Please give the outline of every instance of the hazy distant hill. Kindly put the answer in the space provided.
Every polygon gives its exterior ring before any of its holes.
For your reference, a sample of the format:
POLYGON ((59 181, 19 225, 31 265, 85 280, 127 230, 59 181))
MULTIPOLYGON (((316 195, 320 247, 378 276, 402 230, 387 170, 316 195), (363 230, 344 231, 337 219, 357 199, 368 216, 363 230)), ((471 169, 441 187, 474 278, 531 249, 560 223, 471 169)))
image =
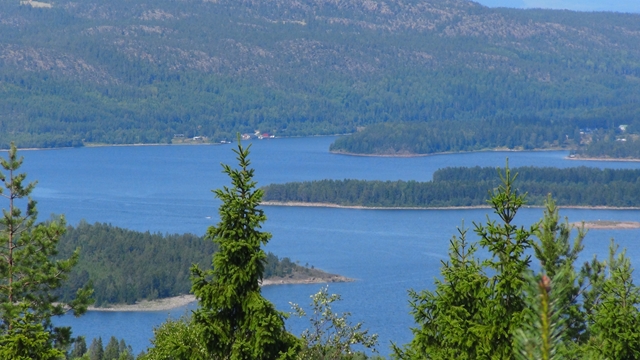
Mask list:
POLYGON ((207 136, 213 141, 234 138, 234 133, 258 130, 281 136, 354 132, 357 127, 379 122, 523 117, 570 121, 580 126, 609 127, 622 123, 635 125, 640 99, 640 15, 539 10, 491 9, 472 2, 457 0, 406 1, 340 0, 237 0, 181 1, 159 0, 59 1, 50 8, 37 8, 14 1, 0 3, 0 146, 16 139, 21 146, 66 146, 92 142, 120 143, 169 142, 177 133, 186 137, 207 136))
POLYGON ((481 0, 476 1, 486 6, 493 7, 526 8, 560 9, 564 9, 576 11, 606 11, 615 12, 640 13, 640 2, 624 0, 537 0, 481 0))

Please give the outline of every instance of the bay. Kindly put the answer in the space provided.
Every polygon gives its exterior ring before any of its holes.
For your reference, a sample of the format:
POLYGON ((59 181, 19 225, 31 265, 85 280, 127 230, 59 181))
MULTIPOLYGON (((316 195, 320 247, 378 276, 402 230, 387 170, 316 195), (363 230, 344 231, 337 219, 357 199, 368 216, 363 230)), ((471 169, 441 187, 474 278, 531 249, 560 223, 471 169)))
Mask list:
MULTIPOLYGON (((467 227, 486 220, 488 209, 454 210, 368 210, 294 207, 264 207, 268 218, 264 228, 274 234, 267 250, 322 269, 357 279, 353 283, 329 284, 329 291, 342 294, 343 300, 336 309, 351 312, 353 321, 363 321, 369 330, 380 335, 379 351, 387 356, 391 340, 401 345, 411 340, 412 319, 409 314, 407 289, 433 289, 433 280, 439 275, 440 261, 447 258, 448 241, 462 223, 467 227)), ((102 222, 141 231, 202 234, 217 221, 218 201, 214 199, 211 190, 229 184, 219 163, 235 164, 232 144, 220 146, 134 146, 87 148, 21 152, 25 157, 24 169, 38 184, 33 196, 38 202, 41 220, 53 213, 64 214, 71 225, 83 219, 91 223, 102 222)), ((638 168, 640 164, 629 162, 599 162, 566 160, 566 151, 525 152, 485 152, 405 158, 364 157, 330 154, 327 150, 334 137, 257 140, 252 145, 251 158, 259 185, 319 179, 430 180, 434 171, 447 166, 484 166, 503 167, 508 156, 510 167, 531 165, 560 167, 589 166, 603 168, 638 168)), ((72 326, 75 335, 84 335, 89 339, 99 336, 105 341, 112 335, 123 338, 139 353, 148 346, 153 329, 169 316, 177 318, 189 310, 185 307, 170 311, 121 313, 92 312, 80 318, 65 316, 56 320, 56 324, 72 326)), ((637 268, 639 230, 594 230, 587 235, 582 261, 595 255, 606 256, 610 237, 627 249, 637 268)), ((318 291, 321 284, 267 286, 262 291, 280 310, 289 311, 289 301, 307 305, 310 295, 318 291)), ((560 212, 572 221, 589 220, 620 220, 639 221, 639 210, 601 210, 565 209, 560 212)), ((529 226, 542 217, 542 209, 526 207, 515 220, 520 224, 529 226)), ((289 319, 288 326, 298 335, 308 325, 301 319, 289 319)), ((477 239, 470 229, 469 239, 477 239)))

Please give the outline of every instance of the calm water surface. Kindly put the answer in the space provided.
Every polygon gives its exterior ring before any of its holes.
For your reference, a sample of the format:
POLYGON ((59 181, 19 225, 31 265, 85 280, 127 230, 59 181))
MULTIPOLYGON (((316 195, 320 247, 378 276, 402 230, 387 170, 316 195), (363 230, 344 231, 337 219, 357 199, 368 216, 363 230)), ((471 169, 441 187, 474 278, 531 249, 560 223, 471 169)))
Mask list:
MULTIPOLYGON (((268 207, 265 228, 274 235, 266 250, 322 269, 357 279, 354 283, 330 284, 330 291, 341 294, 343 299, 337 310, 352 312, 352 321, 365 321, 365 327, 380 335, 379 351, 386 356, 391 340, 402 345, 411 339, 412 319, 409 314, 407 289, 433 288, 433 280, 439 273, 440 261, 447 258, 448 241, 463 221, 466 228, 485 220, 487 210, 361 210, 318 208, 268 207)), ((22 152, 26 159, 24 167, 30 178, 39 182, 34 195, 39 204, 41 219, 52 213, 64 214, 71 225, 83 219, 92 222, 105 222, 131 229, 156 232, 203 234, 217 219, 218 201, 214 199, 211 190, 230 183, 221 171, 220 162, 235 164, 231 146, 140 146, 70 149, 22 152)), ((639 168, 640 163, 620 162, 587 162, 565 160, 567 152, 489 152, 408 158, 359 157, 329 154, 327 150, 334 137, 264 140, 253 143, 251 157, 259 184, 322 179, 430 180, 434 171, 447 166, 504 166, 507 156, 511 167, 524 166, 639 168)), ((56 324, 73 326, 74 335, 84 335, 89 339, 100 336, 105 340, 113 335, 127 340, 137 353, 148 346, 153 327, 162 323, 168 316, 178 317, 187 312, 188 307, 170 311, 150 312, 92 312, 78 319, 68 316, 56 320, 56 324)), ((638 230, 620 231, 591 231, 585 242, 584 261, 595 255, 606 256, 610 237, 615 238, 627 251, 638 268, 640 255, 636 241, 640 234, 638 230)), ((282 310, 289 311, 289 301, 307 305, 310 295, 318 291, 321 285, 266 286, 262 292, 282 310)), ((589 210, 567 209, 560 213, 572 221, 606 219, 639 221, 640 210, 589 210)), ((527 227, 541 217, 542 209, 522 209, 516 221, 527 227)), ((289 326, 295 334, 307 327, 303 320, 290 319, 289 326)), ((469 238, 476 239, 471 230, 469 238)))

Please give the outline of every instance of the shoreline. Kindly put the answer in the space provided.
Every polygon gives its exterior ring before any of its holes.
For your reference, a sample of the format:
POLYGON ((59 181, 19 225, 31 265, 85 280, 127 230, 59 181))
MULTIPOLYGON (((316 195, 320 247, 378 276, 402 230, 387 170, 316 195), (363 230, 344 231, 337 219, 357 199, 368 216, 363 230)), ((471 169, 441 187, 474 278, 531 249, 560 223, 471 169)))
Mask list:
POLYGON ((454 151, 430 153, 426 154, 412 153, 386 154, 371 154, 353 153, 340 151, 330 150, 329 153, 339 155, 369 157, 401 158, 424 157, 441 155, 464 154, 474 153, 491 152, 535 152, 558 151, 569 151, 572 149, 560 148, 536 149, 527 150, 521 149, 498 148, 493 149, 489 149, 465 151, 454 151))
POLYGON ((600 220, 594 220, 596 221, 573 222, 569 224, 576 227, 580 227, 584 226, 585 229, 598 230, 625 230, 640 229, 640 222, 630 221, 622 221, 600 220))
MULTIPOLYGON (((536 149, 526 150, 520 149, 496 148, 494 149, 490 149, 467 151, 440 152, 425 154, 412 153, 400 154, 370 154, 354 153, 339 151, 328 151, 332 154, 339 155, 363 157, 402 158, 422 157, 443 155, 462 154, 489 152, 535 152, 558 151, 569 151, 572 149, 560 148, 536 149)), ((584 157, 575 157, 565 156, 564 160, 591 161, 625 162, 640 162, 640 158, 616 158, 604 157, 600 158, 584 157)))
MULTIPOLYGON (((334 208, 363 210, 462 210, 485 209, 490 209, 490 205, 460 206, 438 207, 371 207, 359 205, 342 205, 330 203, 298 202, 264 201, 259 205, 266 206, 279 206, 302 207, 313 207, 334 208)), ((640 210, 640 207, 624 207, 602 206, 565 205, 557 205, 558 208, 573 209, 600 210, 640 210)), ((544 208, 544 205, 526 205, 525 208, 544 208)))
POLYGON ((346 209, 367 210, 456 210, 479 209, 490 209, 488 205, 465 206, 455 207, 373 207, 358 205, 342 205, 330 203, 302 202, 291 202, 269 201, 264 201, 259 205, 266 206, 278 206, 301 207, 311 207, 334 208, 346 209))
POLYGON ((634 158, 608 158, 610 157, 604 158, 593 158, 571 157, 565 157, 565 159, 569 160, 590 161, 597 161, 618 162, 640 162, 640 159, 634 158))
MULTIPOLYGON (((569 151, 572 149, 559 148, 537 149, 528 150, 520 149, 497 148, 491 149, 465 151, 461 151, 441 152, 425 154, 410 153, 402 154, 367 154, 336 151, 329 150, 329 154, 362 157, 404 158, 423 157, 443 155, 462 154, 489 152, 534 152, 557 151, 569 151)), ((35 151, 60 150, 78 148, 126 147, 164 146, 215 146, 232 144, 233 142, 227 143, 143 143, 121 144, 112 144, 94 143, 84 144, 80 147, 22 148, 18 148, 19 151, 35 151)), ((600 158, 584 157, 575 157, 565 156, 564 160, 591 161, 624 162, 640 162, 640 158, 616 158, 604 157, 600 158)), ((293 136, 283 137, 276 137, 275 139, 340 136, 348 135, 350 134, 336 134, 332 135, 293 136)), ((0 149, 0 152, 5 152, 9 149, 0 149)))
MULTIPOLYGON (((87 143, 77 147, 69 146, 55 147, 41 148, 37 147, 29 148, 22 148, 18 147, 17 150, 22 151, 58 150, 80 148, 90 148, 113 147, 128 147, 151 146, 206 146, 229 145, 237 141, 235 140, 225 143, 213 143, 209 142, 195 143, 137 143, 119 144, 97 143, 87 143)), ((277 136, 273 138, 265 139, 263 140, 289 139, 300 138, 332 137, 351 135, 349 134, 332 134, 328 135, 320 135, 298 136, 277 136)), ((257 138, 252 138, 248 140, 242 140, 240 141, 262 140, 257 138)), ((6 152, 10 149, 0 149, 0 152, 6 152)))
MULTIPOLYGON (((178 308, 188 305, 197 301, 194 295, 189 294, 153 300, 143 300, 133 304, 115 304, 104 307, 89 306, 87 311, 106 312, 147 312, 172 310, 178 308)), ((260 285, 261 287, 268 286, 289 285, 312 284, 320 284, 342 282, 352 282, 356 280, 339 275, 323 273, 323 275, 313 276, 305 278, 289 278, 273 277, 268 279, 264 279, 260 285)))

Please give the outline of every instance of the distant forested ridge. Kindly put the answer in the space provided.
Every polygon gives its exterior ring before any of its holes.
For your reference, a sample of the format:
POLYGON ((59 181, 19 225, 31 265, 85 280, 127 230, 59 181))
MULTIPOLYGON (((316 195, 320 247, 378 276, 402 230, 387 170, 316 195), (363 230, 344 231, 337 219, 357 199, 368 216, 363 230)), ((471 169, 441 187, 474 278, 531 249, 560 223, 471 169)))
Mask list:
MULTIPOLYGON (((15 140, 19 147, 81 146, 88 143, 163 143, 203 136, 209 141, 232 140, 237 132, 292 136, 353 133, 359 128, 378 123, 411 122, 466 121, 537 121, 561 124, 553 129, 597 128, 610 129, 619 123, 632 125, 638 118, 640 103, 640 15, 543 10, 491 9, 466 0, 393 0, 382 2, 348 0, 202 1, 143 0, 83 1, 59 0, 49 8, 33 8, 34 2, 5 1, 0 3, 0 148, 15 140)), ((516 136, 515 147, 562 143, 561 137, 572 133, 561 131, 553 138, 533 130, 538 138, 516 136)))
MULTIPOLYGON (((76 227, 69 227, 59 243, 59 256, 68 257, 76 248, 80 248, 80 261, 71 273, 69 279, 60 290, 61 299, 72 298, 78 288, 89 281, 93 282, 95 304, 99 306, 121 303, 131 304, 143 299, 150 300, 175 296, 189 293, 191 288, 190 268, 195 262, 201 266, 210 267, 213 252, 217 250, 213 242, 192 234, 172 235, 128 230, 107 224, 82 222, 76 227)), ((295 272, 306 272, 306 268, 298 265, 287 258, 280 258, 269 252, 264 272, 265 278, 276 277, 285 277, 295 272)))
MULTIPOLYGON (((496 168, 484 167, 467 168, 459 167, 436 170, 430 182, 405 181, 325 180, 269 185, 263 188, 265 193, 264 201, 321 203, 348 206, 381 207, 415 207, 419 208, 473 206, 485 205, 488 198, 488 189, 495 189, 499 184, 496 168)), ((521 167, 511 169, 512 173, 518 173, 518 192, 523 193, 527 192, 528 205, 542 205, 548 194, 553 196, 558 205, 577 206, 640 207, 640 170, 616 169, 601 169, 582 167, 561 169, 548 167, 521 167)))

